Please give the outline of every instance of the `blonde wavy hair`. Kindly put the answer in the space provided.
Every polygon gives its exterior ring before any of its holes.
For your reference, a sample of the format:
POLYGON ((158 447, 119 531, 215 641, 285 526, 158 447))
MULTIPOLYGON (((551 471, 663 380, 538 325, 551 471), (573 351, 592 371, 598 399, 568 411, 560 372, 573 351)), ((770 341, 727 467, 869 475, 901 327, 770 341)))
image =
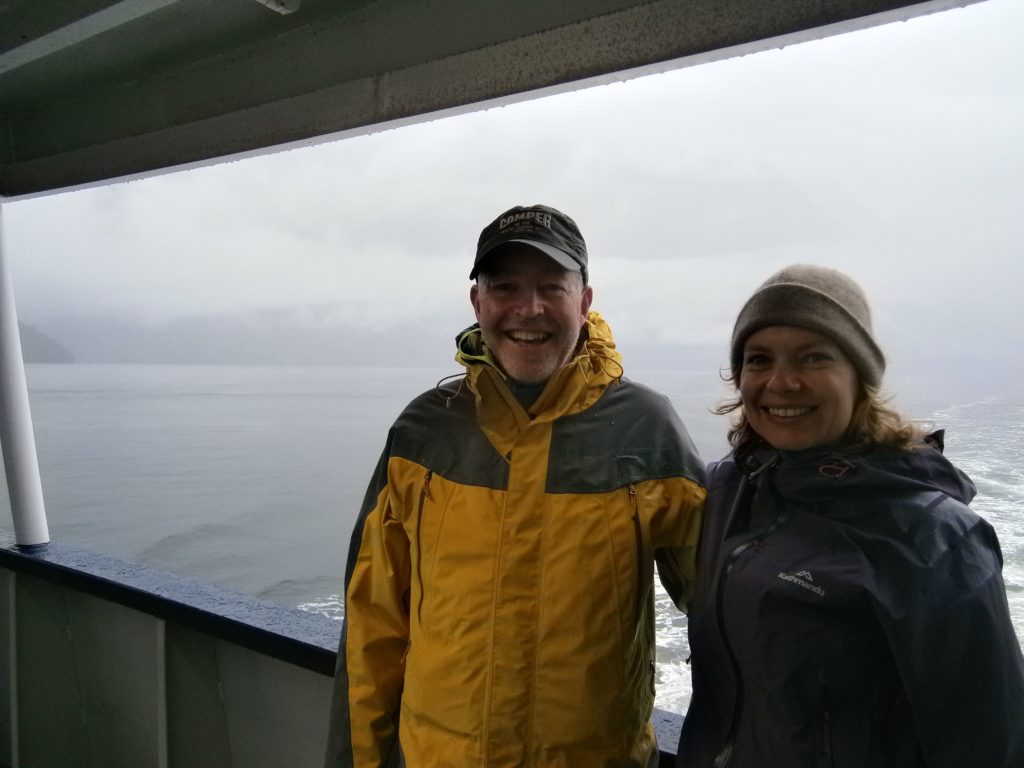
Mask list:
MULTIPOLYGON (((855 451, 873 447, 885 447, 902 451, 909 451, 920 447, 927 432, 926 426, 910 421, 887 405, 891 398, 882 395, 879 389, 865 384, 858 378, 859 394, 849 424, 839 443, 843 450, 855 451)), ((762 439, 751 426, 743 410, 742 400, 738 395, 725 401, 712 410, 719 416, 739 412, 733 419, 727 437, 734 452, 740 452, 762 439)), ((738 381, 730 375, 723 375, 724 380, 732 383, 738 390, 738 381)))

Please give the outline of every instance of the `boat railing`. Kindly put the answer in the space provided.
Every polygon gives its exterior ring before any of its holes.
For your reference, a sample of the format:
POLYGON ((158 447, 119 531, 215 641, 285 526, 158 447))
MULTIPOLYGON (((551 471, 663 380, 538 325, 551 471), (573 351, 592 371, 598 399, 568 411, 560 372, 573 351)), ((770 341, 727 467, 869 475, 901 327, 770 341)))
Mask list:
MULTIPOLYGON (((0 766, 42 768, 90 767, 161 768, 318 768, 322 765, 340 621, 124 561, 55 544, 25 551, 9 536, 0 538, 0 766)), ((681 718, 676 714, 655 710, 654 722, 662 748, 660 766, 672 766, 681 718)))

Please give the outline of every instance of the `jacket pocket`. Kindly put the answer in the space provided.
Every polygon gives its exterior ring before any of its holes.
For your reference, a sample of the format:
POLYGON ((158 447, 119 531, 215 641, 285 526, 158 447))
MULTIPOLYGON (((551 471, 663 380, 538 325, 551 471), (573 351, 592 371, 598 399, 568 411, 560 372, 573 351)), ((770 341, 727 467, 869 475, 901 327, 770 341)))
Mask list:
POLYGON ((818 756, 817 765, 821 768, 834 768, 835 764, 832 739, 832 715, 830 698, 828 686, 824 682, 821 686, 820 705, 820 716, 818 732, 818 756))

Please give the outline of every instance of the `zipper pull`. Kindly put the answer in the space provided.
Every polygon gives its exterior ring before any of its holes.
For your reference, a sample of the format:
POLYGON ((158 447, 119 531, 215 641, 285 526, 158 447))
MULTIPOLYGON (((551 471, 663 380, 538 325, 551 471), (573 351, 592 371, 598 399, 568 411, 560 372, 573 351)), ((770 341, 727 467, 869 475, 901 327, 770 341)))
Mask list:
POLYGON ((779 464, 781 460, 781 456, 777 453, 774 453, 771 458, 759 467, 750 472, 747 476, 749 481, 753 482, 760 475, 766 471, 773 468, 779 464))
POLYGON ((430 493, 430 484, 433 473, 432 469, 428 469, 425 476, 424 481, 424 486, 423 493, 425 498, 432 500, 430 493))

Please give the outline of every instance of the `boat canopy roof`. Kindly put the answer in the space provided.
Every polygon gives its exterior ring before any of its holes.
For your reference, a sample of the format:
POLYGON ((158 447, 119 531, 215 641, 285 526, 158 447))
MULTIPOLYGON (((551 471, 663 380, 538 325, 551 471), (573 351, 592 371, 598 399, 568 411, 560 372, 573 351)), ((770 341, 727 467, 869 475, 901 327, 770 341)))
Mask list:
POLYGON ((960 0, 598 0, 287 0, 0 0, 0 199, 51 192, 358 134, 558 91, 579 88, 816 38, 963 5, 960 0))

